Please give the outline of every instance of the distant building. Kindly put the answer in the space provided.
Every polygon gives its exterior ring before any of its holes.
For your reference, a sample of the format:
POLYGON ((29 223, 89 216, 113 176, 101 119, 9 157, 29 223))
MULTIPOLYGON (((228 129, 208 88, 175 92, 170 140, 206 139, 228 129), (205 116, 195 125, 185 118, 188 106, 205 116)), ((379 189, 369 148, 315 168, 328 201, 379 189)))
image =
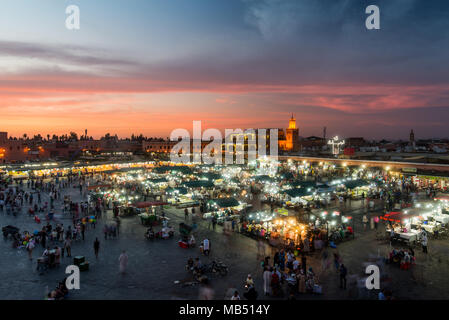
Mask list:
POLYGON ((6 132, 0 132, 0 144, 3 144, 7 142, 8 138, 7 135, 8 137, 8 133, 6 132))
POLYGON ((162 140, 164 141, 143 141, 142 144, 142 148, 144 152, 150 153, 154 152, 155 153, 169 153, 174 146, 179 142, 175 141, 168 141, 162 140))
POLYGON ((361 137, 351 137, 346 139, 346 145, 349 147, 358 147, 366 145, 366 141, 361 137))
POLYGON ((323 147, 327 145, 327 142, 325 138, 314 136, 310 136, 301 139, 300 144, 301 149, 321 150, 323 147))

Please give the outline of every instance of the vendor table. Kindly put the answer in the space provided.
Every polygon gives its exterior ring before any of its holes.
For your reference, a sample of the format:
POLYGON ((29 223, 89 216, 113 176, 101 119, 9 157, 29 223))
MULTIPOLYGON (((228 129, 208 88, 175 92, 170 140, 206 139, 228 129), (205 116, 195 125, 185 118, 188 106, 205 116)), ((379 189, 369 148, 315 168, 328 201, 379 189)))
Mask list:
POLYGON ((409 242, 413 242, 417 240, 417 238, 418 234, 411 232, 407 232, 409 233, 399 233, 400 238, 405 240, 409 242))
POLYGON ((440 215, 434 215, 433 218, 434 218, 436 222, 437 221, 443 224, 448 224, 449 222, 449 215, 443 214, 440 215))
MULTIPOLYGON (((410 243, 417 241, 419 233, 412 230, 412 231, 406 233, 404 232, 395 232, 395 237, 399 237, 399 239, 410 243)), ((389 237, 391 235, 390 230, 387 230, 386 232, 389 237)))
POLYGON ((436 225, 427 225, 423 224, 421 227, 426 231, 432 234, 437 230, 438 230, 438 226, 436 225))

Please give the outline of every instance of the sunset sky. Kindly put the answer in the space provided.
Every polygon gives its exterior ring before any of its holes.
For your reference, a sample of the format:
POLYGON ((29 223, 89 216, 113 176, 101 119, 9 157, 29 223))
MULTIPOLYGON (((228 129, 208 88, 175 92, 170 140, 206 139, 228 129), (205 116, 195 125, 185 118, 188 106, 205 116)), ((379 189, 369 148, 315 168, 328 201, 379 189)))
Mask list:
POLYGON ((175 127, 191 130, 193 120, 202 120, 204 128, 233 128, 286 127, 291 114, 295 115, 301 136, 322 135, 322 128, 326 125, 328 135, 361 136, 368 138, 407 138, 410 130, 414 128, 416 138, 449 137, 449 1, 381 0, 133 0, 16 0, 1 2, 0 19, 0 131, 7 131, 14 136, 76 132, 81 135, 85 129, 96 138, 108 132, 123 137, 140 133, 149 136, 168 136, 175 127), (371 32, 365 28, 365 8, 371 4, 379 5, 381 12, 381 30, 371 32), (81 13, 81 30, 71 32, 65 28, 65 8, 71 4, 79 5, 81 13))

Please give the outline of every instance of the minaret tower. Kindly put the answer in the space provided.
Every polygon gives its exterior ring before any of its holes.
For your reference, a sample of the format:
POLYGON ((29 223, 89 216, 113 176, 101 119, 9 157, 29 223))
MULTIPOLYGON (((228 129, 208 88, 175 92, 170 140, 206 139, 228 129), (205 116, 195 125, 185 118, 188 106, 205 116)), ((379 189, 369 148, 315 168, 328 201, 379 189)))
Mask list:
POLYGON ((292 114, 291 118, 289 121, 289 125, 286 131, 286 149, 289 151, 299 151, 299 130, 296 126, 296 120, 292 114))

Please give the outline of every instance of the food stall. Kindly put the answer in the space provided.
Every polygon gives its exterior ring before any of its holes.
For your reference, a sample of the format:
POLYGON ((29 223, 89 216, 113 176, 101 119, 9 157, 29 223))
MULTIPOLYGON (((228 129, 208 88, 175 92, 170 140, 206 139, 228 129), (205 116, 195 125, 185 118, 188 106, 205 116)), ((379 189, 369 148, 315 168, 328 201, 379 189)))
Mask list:
POLYGON ((393 231, 393 240, 395 240, 407 243, 411 245, 415 244, 420 241, 420 236, 423 230, 432 234, 438 229, 438 223, 434 221, 429 223, 429 222, 419 209, 411 209, 407 210, 389 212, 379 218, 387 222, 386 234, 391 237, 393 231))
POLYGON ((353 217, 351 216, 341 214, 339 211, 327 212, 329 211, 322 211, 324 212, 314 214, 309 216, 309 224, 316 232, 321 234, 321 238, 325 238, 336 243, 354 238, 354 229, 353 231, 354 224, 353 217))
POLYGON ((309 232, 308 225, 297 222, 299 221, 294 217, 288 217, 283 210, 281 214, 274 212, 275 213, 263 212, 253 212, 247 215, 242 226, 242 233, 250 237, 257 239, 262 239, 268 241, 271 246, 278 247, 291 246, 295 248, 300 246, 301 241, 305 239, 309 232))
POLYGON ((159 208, 164 205, 168 205, 167 204, 166 202, 139 202, 132 205, 136 208, 138 208, 142 210, 142 212, 138 214, 141 220, 142 225, 148 226, 151 225, 153 226, 158 224, 162 221, 163 217, 162 216, 157 214, 157 208, 159 208))
POLYGON ((119 212, 119 216, 123 217, 127 217, 141 214, 143 210, 140 208, 138 208, 133 205, 121 205, 123 206, 118 206, 119 212))
POLYGON ((445 196, 447 197, 438 197, 433 200, 437 201, 435 202, 436 208, 434 209, 435 215, 435 220, 439 221, 446 225, 449 223, 449 197, 445 196))
POLYGON ((224 198, 219 198, 208 200, 206 208, 207 212, 202 217, 206 219, 212 217, 210 216, 216 214, 218 219, 218 223, 223 223, 227 219, 232 219, 238 217, 242 213, 246 212, 246 210, 252 206, 244 202, 241 202, 236 199, 232 197, 226 197, 224 198))
POLYGON ((187 188, 185 187, 170 187, 165 190, 167 197, 167 202, 172 205, 174 205, 178 208, 185 208, 199 205, 199 201, 192 200, 192 194, 188 192, 187 188))
POLYGON ((373 186, 368 181, 360 179, 357 179, 353 180, 349 180, 343 181, 342 185, 346 191, 350 193, 352 199, 359 199, 363 197, 364 194, 365 198, 370 192, 370 190, 373 186))
POLYGON ((285 194, 285 205, 289 207, 292 207, 299 204, 303 205, 307 205, 310 201, 314 200, 315 196, 311 189, 301 188, 292 188, 287 190, 283 191, 283 194, 285 194))
POLYGON ((449 213, 444 207, 444 203, 434 202, 420 202, 415 204, 413 210, 418 210, 421 212, 422 220, 426 222, 425 227, 431 231, 427 231, 432 233, 436 222, 442 226, 446 226, 449 222, 449 213))
POLYGON ((212 196, 215 185, 212 181, 206 180, 189 180, 191 181, 187 181, 182 184, 185 188, 187 188, 192 200, 204 199, 206 197, 212 196))

